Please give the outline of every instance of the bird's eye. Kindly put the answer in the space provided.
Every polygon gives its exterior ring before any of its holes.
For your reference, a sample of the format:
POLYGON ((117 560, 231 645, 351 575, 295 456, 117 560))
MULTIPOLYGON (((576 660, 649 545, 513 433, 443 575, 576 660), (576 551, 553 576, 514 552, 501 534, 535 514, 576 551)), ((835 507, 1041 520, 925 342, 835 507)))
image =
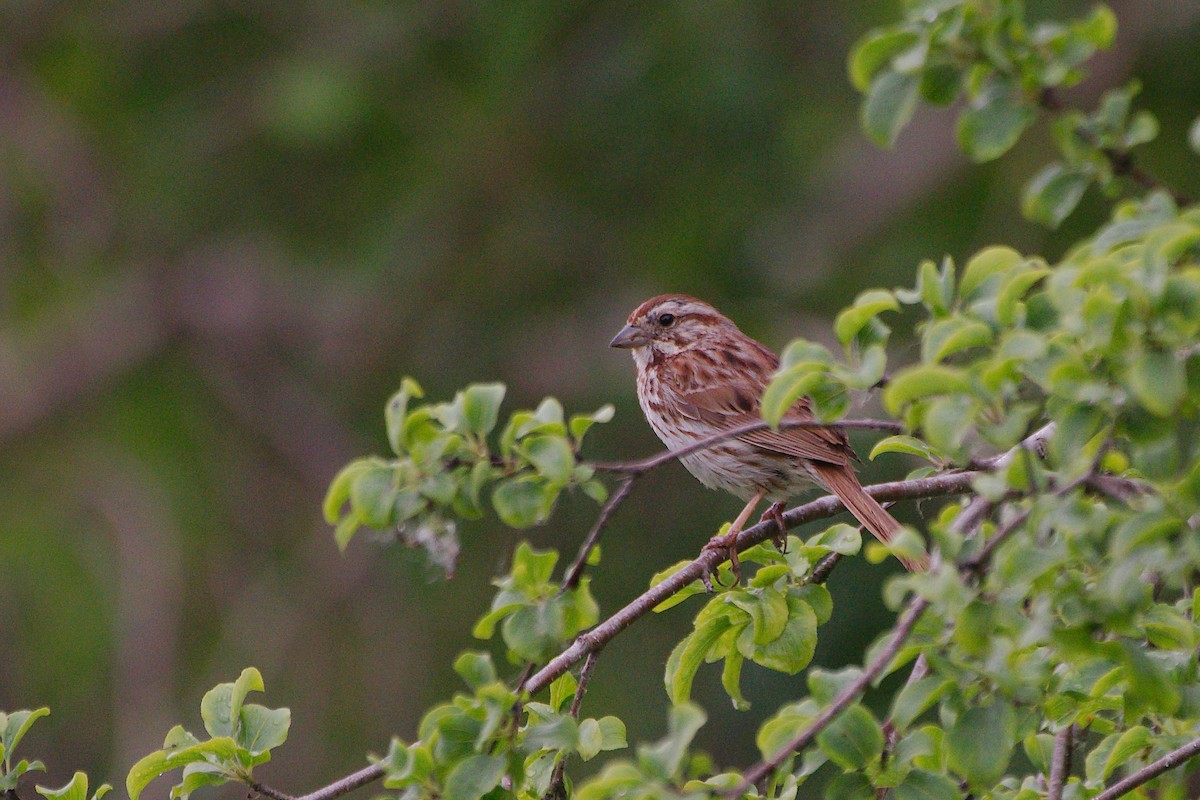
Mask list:
POLYGON ((663 327, 669 327, 675 323, 676 319, 675 315, 668 313, 663 313, 658 318, 658 324, 663 327))

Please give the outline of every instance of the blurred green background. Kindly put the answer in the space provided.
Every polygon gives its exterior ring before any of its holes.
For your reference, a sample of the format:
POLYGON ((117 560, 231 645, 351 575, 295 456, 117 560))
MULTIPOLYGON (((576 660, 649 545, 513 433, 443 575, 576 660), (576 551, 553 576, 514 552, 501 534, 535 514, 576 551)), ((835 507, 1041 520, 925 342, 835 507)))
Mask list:
MULTIPOLYGON (((258 777, 298 793, 357 768, 394 733, 411 739, 421 712, 459 688, 449 665, 461 649, 486 646, 469 635, 520 537, 573 554, 596 509, 586 498, 570 498, 548 526, 520 535, 489 519, 466 526, 458 575, 440 581, 419 553, 358 538, 340 557, 318 507, 329 478, 352 456, 385 450, 382 404, 407 373, 439 400, 472 379, 507 382, 509 411, 554 393, 573 411, 615 402, 618 418, 589 435, 592 456, 627 459, 660 449, 636 406, 629 356, 605 346, 630 309, 653 293, 684 290, 709 300, 775 348, 797 335, 830 342, 830 316, 867 286, 909 284, 916 262, 1000 241, 1053 258, 1106 214, 1106 200, 1092 195, 1059 233, 1046 232, 1017 216, 1020 187, 1050 156, 1044 124, 998 164, 971 166, 955 148, 950 113, 922 110, 893 153, 878 151, 862 137, 843 63, 853 40, 899 14, 898 2, 505 2, 212 3, 179 1, 107 3, 0 3, 0 710, 51 705, 53 712, 21 747, 50 765, 40 782, 58 786, 77 768, 114 783, 177 722, 198 730, 200 695, 250 664, 263 670, 268 704, 292 707, 292 738, 258 777)), ((1191 0, 1123 0, 1118 42, 1067 100, 1090 109, 1101 91, 1138 75, 1164 130, 1142 163, 1189 194, 1200 194, 1197 160, 1181 143, 1200 106, 1200 5, 1191 0)), ((594 587, 605 614, 636 595, 655 571, 690 555, 741 503, 704 489, 675 464, 642 481, 607 535, 594 587)), ((667 703, 660 679, 668 650, 690 627, 691 603, 645 621, 603 652, 584 712, 621 714, 633 740, 661 736, 667 703)), ((734 713, 712 668, 702 670, 696 692, 712 714, 698 741, 727 766, 751 762, 756 725, 783 701, 804 695, 803 680, 748 667, 743 683, 752 711, 734 713)), ((853 662, 887 619, 877 589, 893 567, 857 560, 840 566, 833 579, 834 621, 822 628, 816 666, 853 662)), ((1081 14, 1088 2, 1030 2, 1030 18, 1081 14)), ((869 481, 902 475, 908 465, 892 456, 863 468, 869 481)))

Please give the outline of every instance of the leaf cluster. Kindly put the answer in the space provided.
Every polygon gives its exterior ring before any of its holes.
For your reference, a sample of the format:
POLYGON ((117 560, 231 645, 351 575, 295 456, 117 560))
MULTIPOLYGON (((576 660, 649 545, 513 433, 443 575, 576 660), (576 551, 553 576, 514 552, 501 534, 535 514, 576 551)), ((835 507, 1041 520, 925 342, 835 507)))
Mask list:
POLYGON ((336 525, 335 538, 343 550, 360 527, 393 532, 410 545, 425 548, 431 562, 451 573, 459 551, 456 521, 482 518, 486 495, 490 490, 492 506, 504 524, 521 529, 547 521, 562 490, 578 488, 602 503, 607 492, 590 467, 577 459, 584 436, 594 423, 610 421, 614 410, 608 405, 591 414, 576 414, 566 421, 561 403, 549 397, 535 411, 514 411, 494 442, 490 438, 497 426, 505 389, 501 383, 474 384, 461 391, 449 402, 413 405, 424 393, 414 379, 404 378, 400 390, 386 403, 385 416, 388 439, 394 458, 369 457, 352 461, 333 479, 323 504, 326 521, 336 525))
POLYGON ((244 669, 236 681, 219 684, 204 695, 201 704, 201 716, 209 738, 203 741, 177 724, 166 735, 162 749, 149 754, 133 765, 127 776, 126 787, 131 800, 136 800, 149 783, 163 774, 182 768, 180 780, 170 791, 171 800, 186 800, 194 790, 207 786, 216 786, 232 781, 248 782, 252 777, 254 767, 270 760, 272 749, 286 742, 291 719, 288 708, 271 709, 244 701, 249 692, 265 690, 258 669, 251 667, 244 669))

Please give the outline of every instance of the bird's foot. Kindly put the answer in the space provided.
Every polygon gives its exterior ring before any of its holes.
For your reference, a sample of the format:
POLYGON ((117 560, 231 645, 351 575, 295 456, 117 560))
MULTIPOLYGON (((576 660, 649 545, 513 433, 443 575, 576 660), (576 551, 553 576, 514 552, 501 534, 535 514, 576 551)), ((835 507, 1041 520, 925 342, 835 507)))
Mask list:
POLYGON ((787 553, 787 529, 782 514, 783 509, 786 508, 786 502, 774 502, 760 517, 760 522, 774 521, 778 527, 779 533, 772 537, 772 541, 782 555, 787 553))
MULTIPOLYGON (((728 533, 713 537, 703 547, 704 551, 714 550, 723 554, 730 563, 733 580, 729 587, 724 587, 718 579, 717 583, 725 588, 732 588, 740 582, 740 563, 737 548, 737 541, 741 529, 731 529, 728 533)), ((705 586, 711 593, 712 589, 707 574, 704 579, 705 586)), ((712 571, 716 574, 716 568, 712 571)))

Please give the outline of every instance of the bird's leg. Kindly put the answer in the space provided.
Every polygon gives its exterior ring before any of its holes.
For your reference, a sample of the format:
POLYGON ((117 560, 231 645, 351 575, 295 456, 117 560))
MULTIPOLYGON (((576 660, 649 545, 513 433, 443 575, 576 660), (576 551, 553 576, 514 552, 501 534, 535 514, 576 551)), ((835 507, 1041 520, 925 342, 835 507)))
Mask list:
POLYGON ((778 535, 771 538, 773 542, 781 554, 787 554, 787 529, 782 514, 783 509, 787 506, 785 501, 773 502, 760 518, 760 522, 774 521, 778 527, 779 531, 778 535))
POLYGON ((765 495, 765 491, 760 491, 752 497, 725 534, 714 537, 704 546, 703 550, 713 550, 724 551, 729 559, 734 578, 734 586, 740 579, 740 566, 736 546, 737 539, 751 513, 765 495))

